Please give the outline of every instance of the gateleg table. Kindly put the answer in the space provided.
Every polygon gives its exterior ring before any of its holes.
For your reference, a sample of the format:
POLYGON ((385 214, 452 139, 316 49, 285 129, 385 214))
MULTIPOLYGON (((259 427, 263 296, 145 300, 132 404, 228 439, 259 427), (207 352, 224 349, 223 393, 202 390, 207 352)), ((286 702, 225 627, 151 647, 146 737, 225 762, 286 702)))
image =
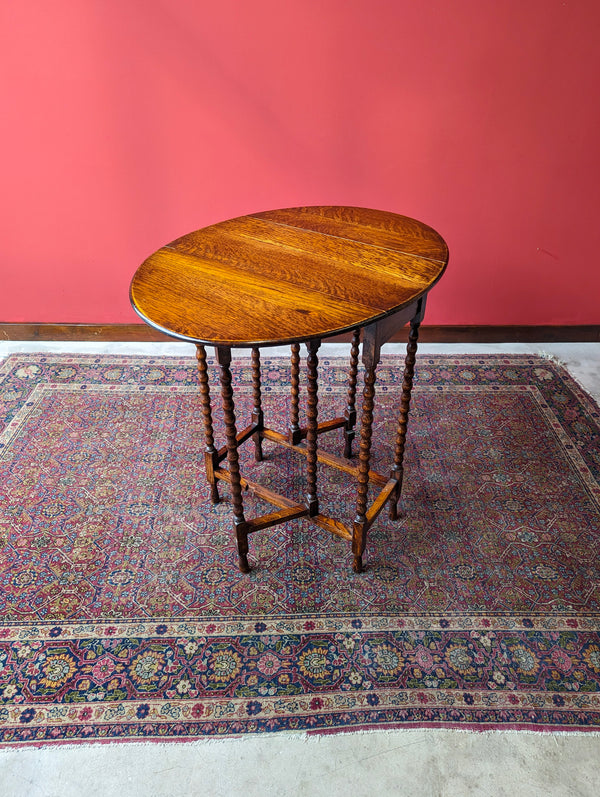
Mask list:
POLYGON ((242 216, 192 232, 159 249, 139 266, 132 281, 130 295, 133 308, 146 323, 169 335, 196 345, 205 438, 205 468, 213 504, 220 501, 219 480, 230 484, 240 570, 248 573, 248 535, 296 518, 305 518, 352 543, 354 571, 361 572, 368 530, 387 503, 391 519, 396 519, 403 478, 403 461, 419 327, 424 315, 427 294, 442 275, 448 262, 448 248, 439 234, 421 222, 389 212, 354 207, 322 206, 281 209, 242 216), (376 376, 381 346, 406 324, 410 325, 393 460, 387 476, 369 468, 376 376), (257 461, 261 461, 263 439, 291 449, 306 457, 307 495, 300 503, 241 476, 237 449, 252 437, 257 461), (351 332, 347 403, 342 416, 318 423, 318 352, 322 339, 351 332), (261 400, 260 348, 277 345, 291 345, 291 392, 289 429, 281 431, 266 426, 261 400), (357 477, 356 514, 350 523, 320 512, 317 478, 318 461, 357 477), (230 365, 232 347, 251 348, 253 403, 251 422, 241 432, 237 431, 230 365), (214 346, 218 363, 227 444, 219 450, 215 445, 205 345, 214 346), (301 342, 307 347, 307 424, 302 428, 299 421, 299 371, 301 342), (357 421, 356 394, 361 337, 364 380, 358 460, 353 459, 352 446, 357 421), (275 511, 255 518, 245 517, 242 491, 248 490, 275 506, 275 511), (318 435, 340 427, 345 435, 343 457, 319 449, 318 435), (373 503, 368 505, 369 482, 381 487, 373 503))

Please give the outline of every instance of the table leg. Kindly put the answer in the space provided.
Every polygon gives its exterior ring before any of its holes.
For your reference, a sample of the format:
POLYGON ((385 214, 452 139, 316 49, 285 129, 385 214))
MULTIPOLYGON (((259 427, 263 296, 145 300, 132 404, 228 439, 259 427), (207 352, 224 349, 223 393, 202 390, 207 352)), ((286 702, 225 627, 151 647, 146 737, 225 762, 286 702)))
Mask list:
POLYGON ((403 462, 405 447, 409 412, 418 340, 420 321, 420 316, 416 316, 411 322, 406 356, 396 439, 393 468, 391 476, 397 480, 398 484, 390 498, 389 516, 391 520, 396 520, 398 516, 397 508, 402 488, 403 474, 403 462))
POLYGON ((307 363, 308 376, 307 381, 307 434, 306 438, 307 452, 307 474, 308 482, 307 505, 309 516, 313 517, 319 513, 317 490, 317 450, 318 400, 318 358, 317 354, 320 344, 320 340, 314 340, 307 343, 308 352, 307 363))
POLYGON ((199 381, 203 416, 206 447, 205 452, 205 472, 210 486, 211 502, 216 505, 220 500, 215 472, 218 465, 217 452, 214 445, 210 392, 206 359, 206 352, 203 345, 197 344, 196 349, 196 356, 198 364, 199 381))
POLYGON ((360 335, 360 329, 355 329, 353 335, 350 360, 350 367, 348 381, 348 404, 345 412, 346 424, 344 428, 345 444, 343 457, 348 458, 352 457, 352 443, 355 437, 356 411, 356 393, 360 335))
POLYGON ((258 347, 253 347, 251 352, 253 395, 254 405, 252 413, 252 422, 258 426, 257 430, 253 436, 255 447, 255 460, 260 463, 263 459, 261 432, 264 426, 263 414, 261 400, 261 384, 260 355, 258 347))
POLYGON ((231 351, 229 347, 216 347, 217 360, 220 368, 221 391, 226 434, 227 456, 230 477, 235 529, 238 549, 240 570, 245 573, 250 571, 247 557, 248 551, 248 530, 244 515, 238 453, 236 436, 237 434, 230 365, 231 361, 231 351))
POLYGON ((293 343, 291 346, 291 404, 290 423, 288 437, 290 443, 296 445, 300 442, 301 438, 299 422, 299 380, 300 358, 300 343, 293 343))
POLYGON ((379 347, 370 347, 363 352, 363 359, 365 368, 361 428, 358 471, 358 490, 356 508, 356 515, 353 526, 353 535, 352 548, 354 556, 353 570, 359 574, 363 569, 362 557, 366 544, 368 525, 366 514, 368 494, 370 458, 376 375, 376 370, 379 359, 379 347))

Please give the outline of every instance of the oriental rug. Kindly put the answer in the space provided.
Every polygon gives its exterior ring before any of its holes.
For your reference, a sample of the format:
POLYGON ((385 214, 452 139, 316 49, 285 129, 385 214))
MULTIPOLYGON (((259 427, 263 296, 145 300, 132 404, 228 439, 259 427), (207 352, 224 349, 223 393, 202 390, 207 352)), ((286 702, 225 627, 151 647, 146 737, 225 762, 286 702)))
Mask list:
MULTIPOLYGON (((430 727, 600 730, 600 421, 598 408, 560 365, 527 356, 418 357, 405 462, 405 481, 398 522, 381 513, 370 533, 363 575, 352 573, 350 544, 301 520, 252 534, 249 576, 238 571, 227 486, 222 504, 211 506, 203 472, 203 431, 194 359, 30 354, 10 356, 0 364, 0 740, 4 745, 107 740, 167 740, 280 731, 327 732, 371 728, 430 727)), ((402 373, 402 359, 386 357, 378 371, 372 466, 383 473, 390 467, 402 373)), ((266 460, 254 464, 252 443, 242 449, 242 473, 300 501, 305 489, 304 470, 295 453, 265 443, 266 460)), ((285 358, 263 361, 263 394, 270 427, 286 429, 289 371, 285 358)), ((325 513, 353 519, 354 484, 344 473, 319 465, 320 496, 325 513)), ((319 416, 339 415, 346 402, 346 362, 321 359, 319 416)), ((240 427, 252 410, 250 361, 240 358, 232 369, 240 427)), ((341 454, 340 430, 319 437, 319 444, 341 454)), ((247 499, 248 517, 266 511, 257 499, 247 499)), ((215 418, 217 440, 224 441, 219 411, 215 418)), ((216 370, 210 365, 213 392, 217 387, 216 370)))

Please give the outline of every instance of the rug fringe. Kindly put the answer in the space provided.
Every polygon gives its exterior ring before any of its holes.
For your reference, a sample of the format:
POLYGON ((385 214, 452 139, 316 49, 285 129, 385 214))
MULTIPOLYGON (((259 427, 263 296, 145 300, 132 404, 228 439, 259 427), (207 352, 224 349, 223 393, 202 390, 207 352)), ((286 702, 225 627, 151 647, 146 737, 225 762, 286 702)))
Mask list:
POLYGON ((167 748, 177 744, 198 748, 208 746, 219 745, 250 744, 254 741, 263 741, 268 738, 276 742, 309 744, 325 742, 335 736, 354 737, 413 735, 425 734, 433 736, 437 734, 469 734, 480 739, 525 735, 543 738, 556 737, 600 737, 600 730, 559 730, 498 728, 479 730, 472 728, 397 728, 334 729, 330 732, 288 732, 248 734, 238 736, 190 738, 150 739, 143 741, 135 739, 98 739, 67 743, 49 741, 40 743, 0 745, 0 756, 9 751, 13 753, 26 750, 50 748, 60 750, 98 749, 105 746, 131 748, 167 748))
POLYGON ((573 372, 567 363, 552 353, 541 350, 537 352, 537 356, 564 369, 589 401, 596 407, 600 406, 598 399, 591 393, 589 389, 577 375, 573 373, 573 372))

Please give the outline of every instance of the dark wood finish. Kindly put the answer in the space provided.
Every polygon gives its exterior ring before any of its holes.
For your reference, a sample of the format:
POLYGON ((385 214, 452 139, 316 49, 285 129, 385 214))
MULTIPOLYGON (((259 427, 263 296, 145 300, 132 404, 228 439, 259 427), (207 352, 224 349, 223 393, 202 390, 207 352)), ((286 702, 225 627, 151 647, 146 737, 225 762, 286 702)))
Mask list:
POLYGON ((302 438, 301 431, 299 425, 299 390, 300 346, 299 342, 291 344, 291 405, 290 414, 289 441, 296 445, 302 438))
POLYGON ((396 487, 390 498, 389 516, 392 521, 397 519, 397 507, 401 492, 403 479, 403 462, 405 447, 409 412, 419 331, 419 315, 411 323, 404 369, 402 391, 392 473, 392 478, 396 480, 396 487))
MULTIPOLYGON (((253 437, 258 430, 257 426, 253 422, 243 430, 236 433, 236 446, 238 447, 251 437, 253 437)), ((227 444, 218 450, 217 455, 217 459, 218 463, 222 462, 227 456, 227 444)))
POLYGON ((327 432, 332 431, 339 428, 344 428, 346 424, 346 418, 335 418, 327 421, 319 422, 316 430, 317 434, 321 434, 327 432))
POLYGON ((398 484, 395 479, 391 479, 381 491, 367 512, 366 517, 366 521, 369 528, 371 526, 387 502, 398 488, 398 484))
POLYGON ((205 437, 205 467, 207 479, 210 486, 211 503, 217 504, 220 500, 215 472, 219 463, 218 454, 215 448, 211 406, 210 391, 206 358, 206 352, 204 346, 197 344, 196 351, 203 418, 205 437))
POLYGON ((371 446, 373 414, 375 393, 376 369, 379 359, 377 351, 377 356, 370 356, 369 349, 365 348, 363 355, 365 368, 360 441, 358 472, 357 478, 358 486, 356 508, 356 515, 353 526, 353 535, 352 548, 354 556, 353 570, 359 574, 363 568, 362 557, 366 544, 366 539, 369 524, 366 517, 369 479, 370 452, 371 446))
POLYGON ((131 283, 131 302, 139 316, 152 326, 175 337, 207 344, 246 347, 293 343, 324 338, 376 322, 412 304, 436 283, 446 267, 449 252, 443 239, 427 225, 397 214, 356 208, 334 207, 309 207, 260 213, 231 220, 183 236, 149 257, 138 269, 131 283))
MULTIPOLYGON (((559 343, 600 342, 600 324, 594 325, 445 325, 441 326, 431 325, 422 325, 420 331, 420 342, 425 343, 467 343, 471 344, 496 343, 559 343)), ((395 335, 391 340, 396 341, 402 338, 395 335)))
POLYGON ((279 510, 279 511, 270 513, 254 519, 248 520, 246 524, 248 533, 252 533, 258 530, 264 529, 295 519, 307 516, 309 510, 303 505, 297 505, 292 507, 279 510))
MULTIPOLYGON (((244 490, 248 490, 255 495, 272 504, 282 509, 294 508, 300 505, 290 499, 275 492, 264 486, 241 477, 241 483, 244 490)), ((227 471, 222 471, 223 474, 229 475, 227 471)))
POLYGON ((307 494, 307 507, 311 518, 319 513, 317 490, 317 464, 318 390, 318 349, 321 341, 316 340, 308 342, 307 371, 307 432, 306 439, 307 461, 307 479, 308 483, 307 494))
MULTIPOLYGON (((358 465, 350 460, 338 456, 332 453, 317 448, 317 461, 324 464, 331 466, 352 476, 357 477, 358 473, 358 465)), ((307 457, 307 446, 291 444, 284 435, 271 429, 265 428, 263 432, 263 437, 279 445, 295 451, 307 457)), ((375 483, 383 485, 387 483, 388 477, 382 475, 372 470, 369 470, 369 480, 375 483)))
MULTIPOLYGON (((317 435, 331 431, 338 428, 344 428, 347 422, 345 416, 318 423, 316 431, 317 435)), ((300 442, 307 438, 307 427, 300 427, 293 435, 288 432, 288 443, 292 438, 300 442)))
POLYGON ((55 341, 100 342, 152 342, 156 341, 165 342, 172 342, 172 338, 143 323, 93 325, 89 324, 23 323, 2 323, 0 327, 0 341, 51 342, 55 341))
POLYGON ((311 518, 312 522, 324 529, 346 540, 351 541, 352 539, 352 532, 340 521, 321 514, 319 514, 311 518))
MULTIPOLYGON (((420 331, 420 343, 508 343, 515 342, 538 343, 583 342, 600 342, 600 325, 460 325, 422 325, 420 331)), ((124 342, 172 342, 172 337, 144 323, 90 325, 86 324, 20 323, 0 323, 0 341, 49 342, 71 341, 124 342)), ((328 342, 350 342, 353 333, 348 332, 330 338, 328 342)), ((390 338, 390 342, 403 342, 406 338, 406 331, 400 330, 390 338)))
POLYGON ((256 461, 262 461, 263 457, 261 432, 264 426, 264 421, 262 408, 261 391, 260 353, 258 348, 254 347, 251 354, 252 364, 252 372, 253 394, 254 405, 252 415, 252 420, 256 430, 253 435, 255 446, 255 457, 256 461))
POLYGON ((219 346, 216 350, 217 358, 220 368, 221 389, 227 445, 227 455, 231 487, 232 501, 234 512, 234 525, 237 539, 240 570, 245 573, 250 571, 247 555, 248 551, 248 529, 244 515, 239 463, 235 413, 232 388, 231 384, 232 380, 230 368, 231 358, 231 352, 229 348, 219 346))
POLYGON ((393 214, 356 208, 314 207, 279 210, 238 218, 186 235, 152 255, 137 271, 131 285, 131 301, 138 314, 155 328, 196 343, 207 446, 206 464, 212 499, 218 501, 217 480, 230 483, 240 570, 248 573, 248 534, 303 516, 352 543, 354 571, 361 572, 368 530, 388 501, 394 510, 400 495, 402 464, 418 327, 423 317, 427 293, 445 270, 448 254, 444 241, 434 230, 416 221, 393 214), (371 470, 370 459, 376 375, 382 345, 410 321, 411 325, 393 471, 389 479, 371 470), (238 447, 253 436, 256 460, 261 460, 263 438, 301 453, 306 457, 307 493, 302 505, 245 479, 240 473, 238 447), (265 427, 263 419, 259 346, 291 343, 291 423, 286 435, 265 427), (345 416, 318 422, 318 352, 322 338, 335 336, 353 330, 345 416), (353 475, 358 483, 355 518, 351 530, 340 520, 320 514, 317 485, 319 461, 353 475), (233 345, 251 348, 253 410, 251 424, 237 433, 230 364, 233 345), (215 451, 204 345, 214 344, 219 365, 227 445, 215 451), (363 335, 362 358, 365 369, 358 463, 350 460, 356 417, 356 393, 361 329, 363 335), (307 426, 299 426, 300 345, 303 340, 307 349, 307 426), (249 490, 275 506, 276 510, 248 520, 244 516, 242 490, 249 490), (345 458, 318 449, 318 435, 339 428, 345 430, 345 458), (369 483, 378 484, 381 489, 369 508, 369 483))
POLYGON ((352 340, 350 356, 348 383, 348 390, 347 407, 345 413, 345 422, 344 434, 345 440, 344 457, 349 459, 352 455, 352 445, 355 435, 354 429, 356 422, 356 395, 360 339, 361 330, 359 328, 354 330, 352 340))

